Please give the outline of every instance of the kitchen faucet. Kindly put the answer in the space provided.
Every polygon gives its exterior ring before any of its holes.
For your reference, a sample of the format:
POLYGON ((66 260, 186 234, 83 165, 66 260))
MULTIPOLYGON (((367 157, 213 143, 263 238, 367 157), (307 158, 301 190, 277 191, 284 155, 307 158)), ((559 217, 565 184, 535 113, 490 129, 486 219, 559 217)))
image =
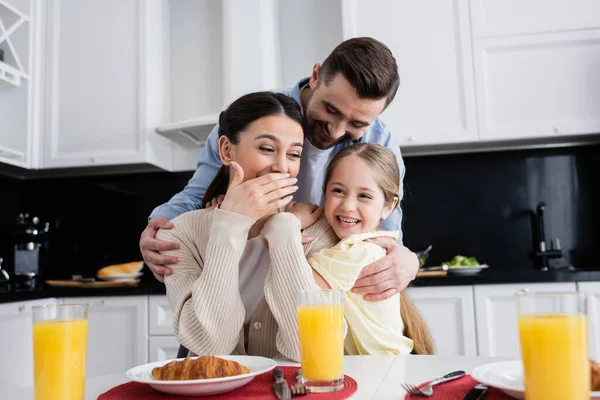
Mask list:
POLYGON ((544 217, 544 212, 546 208, 546 204, 544 202, 540 202, 537 206, 534 218, 535 219, 533 234, 533 252, 536 269, 547 271, 549 267, 549 259, 562 258, 563 255, 558 238, 553 241, 550 241, 550 249, 547 248, 545 236, 544 217))

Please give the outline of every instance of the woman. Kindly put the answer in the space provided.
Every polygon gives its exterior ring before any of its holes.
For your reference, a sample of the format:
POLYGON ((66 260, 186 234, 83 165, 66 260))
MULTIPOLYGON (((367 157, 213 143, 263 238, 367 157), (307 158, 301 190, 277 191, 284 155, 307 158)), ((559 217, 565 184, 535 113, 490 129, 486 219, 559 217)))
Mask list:
POLYGON ((295 313, 295 295, 301 289, 318 289, 302 247, 300 230, 313 223, 320 217, 321 209, 315 209, 300 220, 291 213, 278 211, 290 203, 299 169, 303 142, 303 120, 301 110, 294 100, 282 94, 259 92, 241 97, 219 116, 219 151, 223 165, 206 192, 204 206, 213 198, 226 194, 219 208, 206 208, 186 213, 172 220, 174 229, 159 231, 156 238, 178 242, 181 248, 164 253, 178 257, 179 261, 173 268, 173 274, 165 279, 167 296, 174 313, 174 329, 179 342, 194 354, 248 354, 300 360, 295 313), (289 234, 289 226, 295 226, 293 233, 289 234), (263 244, 263 239, 268 246, 268 251, 263 244))

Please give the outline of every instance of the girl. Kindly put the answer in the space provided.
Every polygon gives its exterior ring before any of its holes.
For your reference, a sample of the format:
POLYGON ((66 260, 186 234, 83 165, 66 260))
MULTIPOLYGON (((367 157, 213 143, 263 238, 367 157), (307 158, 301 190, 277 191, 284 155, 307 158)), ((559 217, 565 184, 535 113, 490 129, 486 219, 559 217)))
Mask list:
MULTIPOLYGON (((401 354, 434 354, 434 345, 427 327, 406 292, 379 302, 367 302, 361 295, 350 292, 363 267, 385 256, 385 250, 367 239, 389 235, 397 240, 398 232, 378 231, 379 222, 389 215, 398 204, 400 176, 394 154, 388 149, 380 145, 359 143, 345 148, 334 157, 327 168, 323 189, 325 194, 325 217, 306 230, 304 234, 316 237, 329 237, 329 241, 342 239, 335 246, 311 252, 308 262, 314 270, 315 279, 320 287, 342 289, 345 293, 345 317, 348 327, 345 343, 345 353, 350 354, 380 354, 384 353, 401 354)), ((293 204, 287 207, 292 212, 300 205, 293 204)))

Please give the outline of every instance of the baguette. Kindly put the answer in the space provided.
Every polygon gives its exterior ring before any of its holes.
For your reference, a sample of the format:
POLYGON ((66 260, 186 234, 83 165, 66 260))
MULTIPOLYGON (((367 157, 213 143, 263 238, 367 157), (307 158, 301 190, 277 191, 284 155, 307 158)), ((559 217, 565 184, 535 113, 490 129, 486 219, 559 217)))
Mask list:
POLYGON ((127 263, 110 265, 102 268, 96 272, 98 277, 103 277, 122 274, 131 274, 136 273, 141 271, 143 267, 143 261, 137 261, 135 262, 131 262, 127 263))

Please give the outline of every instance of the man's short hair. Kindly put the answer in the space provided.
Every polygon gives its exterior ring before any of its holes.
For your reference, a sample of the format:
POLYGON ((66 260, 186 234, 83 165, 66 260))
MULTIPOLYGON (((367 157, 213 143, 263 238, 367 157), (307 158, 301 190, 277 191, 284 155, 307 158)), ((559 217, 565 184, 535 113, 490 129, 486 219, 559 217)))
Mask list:
POLYGON ((349 39, 339 44, 323 62, 319 71, 319 80, 327 85, 340 72, 357 91, 359 98, 379 100, 386 97, 386 106, 394 99, 400 83, 398 69, 396 61, 388 47, 375 39, 367 37, 349 39))

